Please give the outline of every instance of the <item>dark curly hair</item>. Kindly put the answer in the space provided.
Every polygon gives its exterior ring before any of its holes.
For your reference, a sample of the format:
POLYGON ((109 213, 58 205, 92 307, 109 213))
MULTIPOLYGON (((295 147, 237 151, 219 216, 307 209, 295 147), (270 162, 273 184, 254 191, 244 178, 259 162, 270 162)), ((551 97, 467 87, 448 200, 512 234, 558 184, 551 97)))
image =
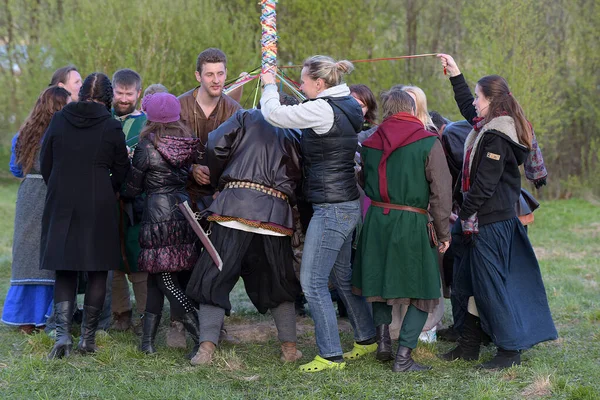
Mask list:
POLYGON ((15 149, 16 162, 20 165, 25 175, 29 173, 33 166, 40 149, 41 141, 44 133, 49 125, 54 114, 65 106, 69 100, 70 94, 66 89, 56 86, 51 86, 43 91, 38 98, 34 107, 30 114, 19 129, 19 135, 16 142, 15 149))
POLYGON ((110 79, 104 73, 95 72, 86 77, 79 91, 79 101, 94 101, 99 102, 105 105, 109 111, 111 110, 113 97, 113 88, 110 79))

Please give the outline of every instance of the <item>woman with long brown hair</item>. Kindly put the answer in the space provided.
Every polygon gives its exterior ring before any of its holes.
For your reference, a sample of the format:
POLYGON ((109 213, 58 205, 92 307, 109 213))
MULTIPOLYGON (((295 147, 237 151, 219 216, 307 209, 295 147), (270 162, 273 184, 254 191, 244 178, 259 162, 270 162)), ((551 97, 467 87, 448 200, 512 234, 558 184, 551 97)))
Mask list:
POLYGON ((195 306, 182 290, 198 257, 197 238, 190 225, 178 208, 178 204, 190 200, 186 190, 186 184, 193 158, 200 139, 193 138, 193 133, 180 119, 181 106, 176 97, 167 93, 156 93, 143 98, 142 104, 147 116, 147 123, 140 134, 140 140, 134 152, 131 172, 121 192, 122 196, 132 198, 145 192, 146 195, 139 238, 141 250, 138 260, 139 270, 148 272, 146 309, 143 318, 143 329, 140 350, 147 354, 156 353, 154 342, 160 322, 165 295, 169 300, 172 312, 182 323, 193 339, 195 347, 188 357, 192 358, 199 349, 199 328, 198 315, 195 306))
POLYGON ((490 361, 480 365, 486 369, 501 369, 520 364, 520 352, 544 341, 556 339, 557 334, 550 312, 539 265, 524 228, 516 214, 515 205, 519 199, 521 184, 521 174, 519 168, 529 156, 533 145, 532 127, 504 78, 497 75, 484 76, 476 84, 474 98, 454 59, 447 54, 438 54, 448 73, 454 90, 455 99, 463 117, 474 126, 465 142, 460 193, 456 193, 460 208, 459 217, 452 230, 454 261, 453 289, 456 300, 453 304, 456 328, 461 334, 458 347, 441 357, 448 359, 478 360, 482 333, 489 335, 497 348, 497 355, 490 361))
POLYGON ((40 249, 41 221, 46 193, 46 186, 40 174, 39 155, 42 138, 54 114, 72 100, 70 94, 66 89, 56 86, 51 86, 43 91, 37 100, 35 106, 13 139, 10 166, 11 173, 18 178, 23 178, 17 196, 13 242, 13 254, 11 284, 4 303, 2 322, 18 327, 25 332, 30 332, 46 324, 46 319, 51 313, 54 279, 54 271, 40 271, 39 255, 40 249))

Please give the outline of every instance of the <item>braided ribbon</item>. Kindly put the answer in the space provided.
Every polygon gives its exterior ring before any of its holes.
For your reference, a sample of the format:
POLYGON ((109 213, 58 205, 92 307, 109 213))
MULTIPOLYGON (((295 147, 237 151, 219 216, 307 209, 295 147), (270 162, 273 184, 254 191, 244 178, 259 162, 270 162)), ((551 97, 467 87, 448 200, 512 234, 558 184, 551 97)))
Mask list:
POLYGON ((261 40, 262 62, 262 74, 276 67, 277 59, 277 41, 276 18, 276 8, 277 0, 260 0, 261 8, 261 21, 262 33, 261 40))

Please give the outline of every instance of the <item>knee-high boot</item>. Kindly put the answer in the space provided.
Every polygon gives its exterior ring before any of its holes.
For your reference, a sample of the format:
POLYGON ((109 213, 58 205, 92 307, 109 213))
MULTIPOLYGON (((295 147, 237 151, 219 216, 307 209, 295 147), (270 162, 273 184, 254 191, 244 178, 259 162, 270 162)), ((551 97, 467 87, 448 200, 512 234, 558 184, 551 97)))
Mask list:
POLYGON ((161 318, 161 314, 153 314, 146 311, 143 316, 143 322, 142 320, 143 327, 142 336, 139 350, 147 354, 151 354, 156 353, 156 348, 155 350, 154 343, 155 339, 158 329, 161 318))
POLYGON ((199 341, 200 331, 198 312, 194 309, 193 311, 186 313, 183 317, 181 321, 192 339, 194 344, 192 351, 186 355, 186 358, 191 360, 195 356, 198 351, 200 345, 199 341))
POLYGON ((83 319, 81 327, 81 335, 78 346, 78 351, 82 353, 93 353, 97 351, 97 347, 95 341, 96 332, 98 327, 99 320, 102 313, 102 309, 91 306, 85 305, 83 307, 83 319))
POLYGON ((72 351, 72 341, 71 330, 73 314, 74 302, 70 301, 63 301, 54 305, 54 314, 56 325, 56 341, 51 351, 48 356, 49 359, 68 357, 72 351))

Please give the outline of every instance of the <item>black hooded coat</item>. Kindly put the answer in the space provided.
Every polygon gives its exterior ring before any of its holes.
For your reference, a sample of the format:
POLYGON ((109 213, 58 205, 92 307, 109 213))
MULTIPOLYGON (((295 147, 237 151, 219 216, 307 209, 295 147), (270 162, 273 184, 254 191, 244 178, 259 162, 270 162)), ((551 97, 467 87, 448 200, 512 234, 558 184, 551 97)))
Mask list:
POLYGON ((114 119, 104 105, 96 102, 73 102, 55 114, 44 136, 40 156, 41 172, 48 189, 42 221, 41 252, 41 270, 104 271, 118 269, 120 261, 120 253, 116 193, 125 179, 130 167, 124 136, 120 123, 114 119))

